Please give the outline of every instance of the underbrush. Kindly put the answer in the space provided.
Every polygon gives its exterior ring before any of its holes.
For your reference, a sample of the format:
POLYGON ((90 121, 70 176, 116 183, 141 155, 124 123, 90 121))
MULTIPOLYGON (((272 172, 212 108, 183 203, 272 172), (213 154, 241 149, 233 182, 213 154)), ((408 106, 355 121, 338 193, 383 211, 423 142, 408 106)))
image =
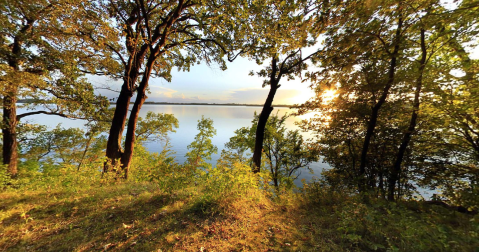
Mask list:
POLYGON ((324 184, 318 183, 304 186, 302 196, 296 204, 298 211, 304 210, 304 219, 300 222, 306 232, 310 234, 308 240, 315 240, 318 244, 309 244, 320 248, 324 251, 476 251, 479 246, 479 220, 478 215, 466 214, 441 206, 427 204, 423 201, 412 201, 390 202, 371 198, 368 204, 364 204, 357 195, 335 191, 324 184))
POLYGON ((442 207, 414 201, 393 203, 377 200, 365 204, 352 194, 320 182, 306 185, 298 192, 276 190, 268 185, 267 174, 251 174, 249 166, 239 163, 219 166, 208 170, 195 170, 188 166, 169 163, 142 170, 133 166, 132 174, 143 175, 144 179, 119 180, 113 175, 101 177, 98 166, 91 165, 91 169, 83 168, 79 171, 66 167, 49 175, 39 174, 21 177, 7 189, 0 193, 0 251, 124 251, 128 250, 145 251, 476 251, 479 246, 479 221, 477 216, 461 213, 442 207))

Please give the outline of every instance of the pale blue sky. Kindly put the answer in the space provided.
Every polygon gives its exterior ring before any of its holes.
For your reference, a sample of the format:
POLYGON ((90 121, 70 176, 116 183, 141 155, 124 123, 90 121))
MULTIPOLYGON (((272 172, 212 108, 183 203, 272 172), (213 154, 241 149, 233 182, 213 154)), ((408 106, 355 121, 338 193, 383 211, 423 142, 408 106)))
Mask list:
MULTIPOLYGON (((191 67, 190 72, 179 72, 173 69, 172 76, 172 81, 168 82, 162 79, 156 78, 149 79, 150 92, 147 101, 154 102, 192 102, 215 103, 234 103, 263 104, 269 91, 269 87, 262 88, 263 79, 256 76, 248 76, 251 70, 258 71, 262 68, 255 63, 245 58, 239 58, 233 62, 228 62, 226 71, 221 71, 218 66, 213 65, 209 67, 204 63, 191 67)), ((308 83, 303 83, 298 79, 289 82, 285 78, 281 80, 281 87, 276 94, 274 104, 291 104, 300 103, 305 101, 314 94, 310 89, 308 83)), ((94 85, 99 86, 106 84, 114 89, 119 90, 121 82, 98 77, 93 77, 89 79, 94 85)), ((100 93, 110 98, 116 98, 119 94, 101 89, 100 93)))

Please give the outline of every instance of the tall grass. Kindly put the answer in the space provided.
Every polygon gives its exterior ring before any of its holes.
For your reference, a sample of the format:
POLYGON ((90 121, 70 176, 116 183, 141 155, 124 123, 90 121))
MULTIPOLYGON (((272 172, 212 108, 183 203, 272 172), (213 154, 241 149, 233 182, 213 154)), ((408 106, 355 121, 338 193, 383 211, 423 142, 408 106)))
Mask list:
POLYGON ((44 172, 30 172, 22 174, 15 180, 6 179, 7 188, 0 193, 0 251, 124 251, 128 250, 145 251, 359 251, 476 251, 479 246, 479 218, 473 215, 460 213, 447 208, 411 201, 392 203, 371 199, 367 205, 353 193, 337 185, 332 186, 325 181, 317 181, 295 191, 270 187, 268 173, 253 174, 248 165, 238 162, 218 163, 217 167, 206 170, 194 169, 190 166, 177 164, 164 153, 152 154, 140 149, 134 158, 129 181, 122 181, 113 173, 101 176, 102 160, 87 164, 78 171, 76 167, 65 164, 44 172))

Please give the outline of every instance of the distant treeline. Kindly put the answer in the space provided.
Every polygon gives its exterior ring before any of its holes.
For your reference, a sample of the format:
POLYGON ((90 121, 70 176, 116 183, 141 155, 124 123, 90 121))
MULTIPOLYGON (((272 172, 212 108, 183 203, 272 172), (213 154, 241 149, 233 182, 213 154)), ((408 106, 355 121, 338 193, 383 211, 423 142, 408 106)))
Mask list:
MULTIPOLYGON (((158 105, 204 105, 225 106, 248 106, 261 107, 264 105, 260 104, 250 104, 230 103, 179 103, 159 102, 146 102, 143 104, 158 105)), ((23 99, 16 101, 19 103, 32 103, 36 101, 37 100, 31 99, 23 99)), ((279 104, 273 106, 278 107, 284 107, 293 108, 297 107, 295 105, 279 104)), ((116 104, 116 102, 110 102, 110 104, 116 104)))
MULTIPOLYGON (((260 104, 249 104, 229 103, 178 103, 160 102, 145 102, 144 104, 163 105, 205 105, 224 106, 248 106, 261 107, 264 105, 260 104)), ((280 104, 278 105, 273 105, 276 107, 282 107, 295 108, 295 105, 290 105, 280 104)), ((113 101, 112 104, 115 104, 113 101)))

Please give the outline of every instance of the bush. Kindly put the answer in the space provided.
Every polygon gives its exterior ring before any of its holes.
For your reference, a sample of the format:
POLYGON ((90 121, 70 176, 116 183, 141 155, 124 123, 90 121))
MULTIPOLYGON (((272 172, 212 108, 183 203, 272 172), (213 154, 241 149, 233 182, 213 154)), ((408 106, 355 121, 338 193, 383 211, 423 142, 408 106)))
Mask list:
POLYGON ((261 199, 265 194, 260 188, 262 184, 260 174, 254 174, 249 166, 242 163, 234 163, 230 166, 227 166, 219 164, 217 167, 204 170, 197 169, 197 176, 195 183, 203 189, 199 195, 193 209, 199 211, 211 213, 221 210, 218 208, 228 208, 232 202, 240 198, 243 201, 256 201, 261 199))
POLYGON ((11 178, 9 172, 8 174, 7 166, 5 165, 0 165, 0 189, 7 187, 7 185, 11 182, 11 178))
POLYGON ((137 182, 143 181, 156 182, 162 190, 168 192, 185 187, 193 182, 193 174, 191 169, 185 165, 179 165, 172 156, 174 152, 170 150, 170 145, 166 142, 164 149, 159 153, 154 153, 147 151, 145 147, 141 145, 136 145, 132 162, 130 169, 130 178, 137 182))

